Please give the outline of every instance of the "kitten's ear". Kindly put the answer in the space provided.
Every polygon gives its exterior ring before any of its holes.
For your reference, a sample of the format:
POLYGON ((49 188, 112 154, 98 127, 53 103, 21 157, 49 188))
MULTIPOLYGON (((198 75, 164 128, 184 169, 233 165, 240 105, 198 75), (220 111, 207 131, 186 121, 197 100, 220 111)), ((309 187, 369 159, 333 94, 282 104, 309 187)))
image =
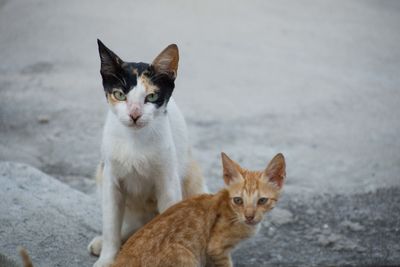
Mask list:
POLYGON ((104 76, 112 76, 119 72, 121 69, 121 65, 123 62, 114 52, 109 49, 98 39, 97 39, 100 58, 101 60, 101 67, 100 71, 104 79, 104 76))
POLYGON ((263 173, 263 179, 265 179, 265 181, 270 182, 277 186, 279 190, 280 189, 282 188, 283 184, 286 174, 286 167, 285 160, 284 156, 280 153, 279 153, 272 159, 263 173))
POLYGON ((243 178, 240 172, 241 168, 237 163, 232 160, 223 152, 221 154, 223 169, 223 175, 224 181, 226 185, 230 185, 232 183, 239 182, 243 180, 243 178))
POLYGON ((176 44, 171 44, 164 49, 153 61, 151 65, 153 66, 156 72, 161 73, 167 74, 169 76, 173 79, 175 79, 177 75, 178 66, 179 58, 179 53, 178 48, 176 44))

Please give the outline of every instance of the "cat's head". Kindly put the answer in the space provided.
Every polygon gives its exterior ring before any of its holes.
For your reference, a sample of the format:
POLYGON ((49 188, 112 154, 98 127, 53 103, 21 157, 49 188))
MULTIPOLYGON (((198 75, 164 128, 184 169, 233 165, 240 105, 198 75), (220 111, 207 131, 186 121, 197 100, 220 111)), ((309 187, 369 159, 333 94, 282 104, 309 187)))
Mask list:
POLYGON ((143 63, 125 62, 99 40, 98 45, 101 62, 101 67, 100 71, 107 100, 112 111, 125 126, 139 129, 145 126, 158 117, 166 113, 166 107, 175 86, 174 82, 177 74, 179 56, 178 47, 174 44, 169 45, 155 58, 151 64, 143 63))
POLYGON ((262 220, 265 213, 273 208, 277 201, 286 175, 285 166, 285 160, 283 154, 277 154, 270 162, 264 171, 250 171, 243 168, 237 163, 232 160, 224 153, 222 153, 223 177, 229 193, 230 201, 230 205, 237 216, 239 222, 251 225, 256 225, 262 220))

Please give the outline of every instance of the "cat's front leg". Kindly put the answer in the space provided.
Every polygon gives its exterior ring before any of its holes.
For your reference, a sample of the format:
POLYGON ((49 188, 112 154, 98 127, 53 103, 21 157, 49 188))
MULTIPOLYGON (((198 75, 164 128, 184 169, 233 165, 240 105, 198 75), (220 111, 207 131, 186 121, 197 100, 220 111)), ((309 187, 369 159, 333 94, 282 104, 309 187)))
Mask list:
POLYGON ((171 168, 171 164, 169 167, 157 181, 156 184, 157 203, 158 207, 158 211, 161 213, 174 204, 182 200, 182 191, 180 179, 177 171, 175 168, 171 168))
POLYGON ((100 257, 93 267, 102 267, 111 266, 121 246, 121 231, 123 214, 125 203, 125 197, 120 182, 115 175, 113 175, 111 164, 106 164, 104 168, 103 184, 102 189, 102 204, 103 220, 102 243, 102 247, 100 257))

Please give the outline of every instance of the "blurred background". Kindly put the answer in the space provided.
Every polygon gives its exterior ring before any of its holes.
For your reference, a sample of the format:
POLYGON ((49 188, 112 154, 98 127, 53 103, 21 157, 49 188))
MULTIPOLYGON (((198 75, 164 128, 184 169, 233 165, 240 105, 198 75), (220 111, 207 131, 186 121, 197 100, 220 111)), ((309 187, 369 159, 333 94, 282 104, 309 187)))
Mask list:
MULTIPOLYGON (((400 1, 319 1, 313 0, 291 1, 183 1, 90 1, 0 0, 0 160, 29 164, 92 198, 96 198, 93 174, 100 157, 100 142, 107 106, 101 83, 100 68, 96 39, 100 39, 125 61, 150 62, 169 43, 176 43, 180 50, 180 62, 174 97, 186 118, 195 157, 200 164, 211 191, 216 192, 222 185, 220 155, 221 150, 249 169, 263 169, 275 153, 282 152, 287 160, 287 180, 281 203, 264 225, 258 236, 242 246, 233 256, 237 266, 384 265, 400 264, 400 45, 400 1)), ((82 251, 87 244, 82 240, 82 251)))

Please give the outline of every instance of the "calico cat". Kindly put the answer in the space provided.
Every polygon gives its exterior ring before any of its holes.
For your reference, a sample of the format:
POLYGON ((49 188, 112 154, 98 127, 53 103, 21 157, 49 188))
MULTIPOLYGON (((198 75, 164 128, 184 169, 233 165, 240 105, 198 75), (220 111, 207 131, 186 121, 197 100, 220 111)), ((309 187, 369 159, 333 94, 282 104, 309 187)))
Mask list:
POLYGON ((257 231, 265 213, 274 207, 278 199, 285 177, 285 161, 283 155, 279 154, 274 157, 264 171, 250 171, 242 168, 222 152, 223 176, 226 187, 214 195, 205 194, 185 200, 173 206, 160 215, 159 215, 129 238, 118 255, 113 267, 189 267, 212 266, 232 266, 230 253, 238 243, 254 235, 257 231))
POLYGON ((199 170, 191 155, 186 126, 183 116, 171 96, 175 86, 174 82, 177 75, 179 56, 178 47, 174 44, 170 45, 159 54, 151 64, 125 62, 98 40, 98 45, 101 62, 101 73, 103 85, 109 108, 103 132, 102 149, 102 160, 98 167, 97 176, 100 186, 102 198, 103 226, 102 236, 95 237, 88 247, 90 253, 101 256, 93 266, 110 266, 118 252, 122 242, 128 238, 131 234, 164 210, 186 197, 205 192, 206 188, 199 170))

